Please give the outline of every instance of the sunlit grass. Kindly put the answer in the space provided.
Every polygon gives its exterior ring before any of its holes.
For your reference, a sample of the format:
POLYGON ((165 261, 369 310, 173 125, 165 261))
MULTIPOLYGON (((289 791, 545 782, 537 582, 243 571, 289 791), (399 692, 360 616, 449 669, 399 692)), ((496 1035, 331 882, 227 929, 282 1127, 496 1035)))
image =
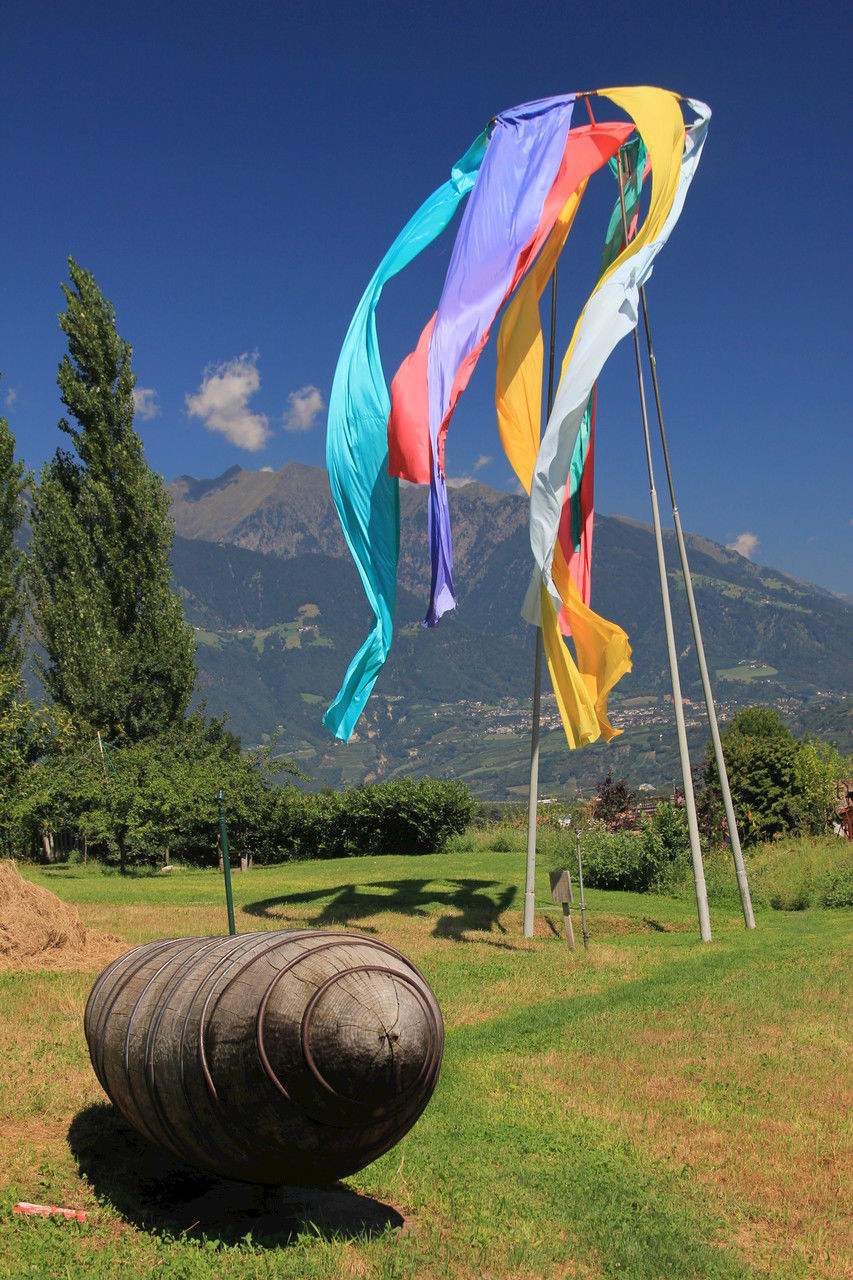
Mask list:
MULTIPOLYGON (((0 1274, 49 1276, 312 1277, 705 1277, 844 1277, 852 1264, 848 1173, 851 1159, 850 955, 851 911, 782 913, 759 909, 756 933, 744 931, 735 902, 713 910, 714 944, 700 945, 690 900, 589 891, 591 947, 570 957, 543 871, 537 887, 537 931, 533 940, 521 938, 522 855, 478 847, 438 857, 349 859, 262 869, 234 875, 238 930, 317 925, 377 934, 410 955, 424 970, 440 999, 447 1027, 445 1060, 437 1092, 425 1114, 401 1145, 346 1183, 402 1213, 408 1230, 368 1235, 307 1225, 285 1242, 229 1188, 222 1217, 177 1236, 167 1216, 138 1207, 160 1184, 180 1200, 179 1175, 134 1173, 135 1149, 110 1177, 82 1180, 67 1134, 103 1098, 89 1066, 82 1030, 82 1009, 94 973, 0 975, 0 1050, 4 1066, 0 1105, 4 1160, 0 1173, 0 1274), (9 1210, 17 1198, 88 1208, 91 1216, 84 1226, 16 1219, 9 1210)), ((225 931, 222 879, 213 871, 126 878, 73 868, 26 870, 78 909, 85 924, 117 933, 130 943, 153 937, 225 931)))

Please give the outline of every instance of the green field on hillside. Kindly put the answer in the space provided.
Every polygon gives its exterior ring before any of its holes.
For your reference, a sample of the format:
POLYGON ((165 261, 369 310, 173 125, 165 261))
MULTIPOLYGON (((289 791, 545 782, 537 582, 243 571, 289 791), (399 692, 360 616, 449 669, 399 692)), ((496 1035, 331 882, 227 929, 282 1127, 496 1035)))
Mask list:
POLYGON ((748 682, 775 677, 778 673, 777 669, 767 664, 755 663, 741 663, 732 667, 717 669, 716 675, 721 680, 748 682))
MULTIPOLYGON (((386 939, 416 961, 436 990, 447 1025, 444 1063, 436 1094, 417 1126, 391 1152, 338 1187, 259 1205, 245 1187, 195 1174, 149 1148, 108 1105, 89 1066, 81 1015, 94 972, 0 972, 0 1038, 4 1068, 0 1105, 4 1157, 0 1171, 0 1276, 111 1278, 409 1277, 438 1278, 692 1277, 844 1277, 852 1265, 849 1169, 851 1165, 851 911, 758 912, 758 928, 747 934, 735 905, 712 907, 713 944, 700 945, 691 900, 589 891, 591 949, 570 955, 550 898, 544 857, 537 887, 536 937, 521 938, 522 856, 490 850, 481 840, 475 849, 438 856, 363 858, 261 868, 234 876, 238 931, 305 926, 345 928, 386 939), (86 1224, 22 1218, 11 1211, 17 1199, 88 1209, 86 1224)), ((77 907, 85 925, 117 935, 128 945, 158 937, 223 932, 225 917, 221 878, 212 870, 123 877, 77 866, 24 869, 26 875, 77 907)))

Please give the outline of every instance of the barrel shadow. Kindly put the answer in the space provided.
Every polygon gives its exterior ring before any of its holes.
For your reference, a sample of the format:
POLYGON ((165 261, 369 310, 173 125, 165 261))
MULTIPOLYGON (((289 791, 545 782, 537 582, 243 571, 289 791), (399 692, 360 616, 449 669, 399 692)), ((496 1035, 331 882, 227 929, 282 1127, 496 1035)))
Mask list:
POLYGON ((305 1230, 326 1237, 366 1238, 406 1226, 405 1218, 392 1206, 355 1192, 340 1183, 319 1187, 260 1188, 243 1182, 220 1179, 184 1165, 140 1136, 110 1103, 94 1103, 77 1113, 68 1130, 68 1142, 81 1174, 86 1178, 100 1202, 110 1203, 125 1220, 142 1229, 234 1244, 250 1233, 254 1244, 279 1246, 293 1242, 305 1230))

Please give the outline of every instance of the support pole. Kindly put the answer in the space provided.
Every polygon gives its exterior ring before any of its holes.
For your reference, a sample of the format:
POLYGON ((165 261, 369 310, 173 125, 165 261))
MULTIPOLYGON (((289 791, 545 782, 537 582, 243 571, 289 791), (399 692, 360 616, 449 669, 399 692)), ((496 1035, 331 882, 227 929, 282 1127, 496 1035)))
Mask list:
POLYGON ((584 949, 587 950, 589 943, 589 935, 587 927, 586 908, 584 890, 582 867, 582 859, 580 835, 580 830, 576 828, 576 841, 578 864, 579 886, 582 927, 582 933, 584 949))
POLYGON ((655 356, 651 337, 645 288, 641 285, 640 294, 653 387, 676 535, 695 645, 729 833, 745 925, 749 929, 755 929, 755 921, 745 867, 721 743, 715 706, 706 659, 681 522, 675 494, 663 417, 655 356))
POLYGON ((523 918, 523 937, 533 937, 534 923, 536 843, 537 830, 539 743, 542 649, 542 628, 536 628, 534 672, 534 684, 532 709, 531 752, 529 790, 526 873, 523 918))
MULTIPOLYGON (((673 628, 658 503, 655 484, 638 333, 635 325, 633 332, 640 402, 642 417, 659 576, 682 776, 687 816, 701 939, 705 942, 712 941, 706 889, 689 757, 673 628)), ((625 206, 621 147, 617 154, 618 179, 623 227, 624 243, 629 243, 625 206)))
MULTIPOLYGON (((526 873, 523 912, 523 937, 533 937, 534 925, 536 843, 537 827, 540 711, 542 652, 543 645, 541 625, 536 630, 534 670, 534 685, 532 709, 531 752, 529 787, 526 873)), ((553 389, 555 350, 556 296, 557 267, 555 263, 551 278, 551 315, 547 415, 549 419, 553 404, 553 389)))
POLYGON ((224 793, 221 787, 217 794, 219 810, 220 825, 223 859, 223 864, 226 898, 227 916, 230 936, 235 936, 236 932, 230 870, 230 854, 228 842, 224 804, 224 793))

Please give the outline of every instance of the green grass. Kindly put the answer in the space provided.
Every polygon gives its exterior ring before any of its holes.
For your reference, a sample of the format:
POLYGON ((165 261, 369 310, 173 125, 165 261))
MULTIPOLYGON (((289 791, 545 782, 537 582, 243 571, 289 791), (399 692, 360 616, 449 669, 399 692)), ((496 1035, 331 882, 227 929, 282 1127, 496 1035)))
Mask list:
MULTIPOLYGON (((80 1027, 92 973, 0 973, 0 1036, 5 1086, 0 1095, 4 1158, 0 1173, 0 1275, 44 1277, 368 1277, 467 1278, 660 1277, 843 1277, 852 1262, 849 1207, 850 1118, 850 911, 758 912, 758 929, 745 933, 734 901, 712 911, 715 942, 701 946, 689 900, 589 891, 592 945, 570 957, 549 897, 544 856, 537 885, 537 937, 521 938, 522 854, 489 850, 482 839, 443 856, 365 858, 257 869, 234 878, 238 930, 312 925, 375 933, 410 954, 432 982, 444 1012, 448 1038, 439 1086, 427 1112, 397 1148, 348 1181, 349 1216, 324 1193, 305 1204, 261 1211, 238 1184, 214 1184, 159 1157, 114 1117, 91 1072, 80 1027), (10 1212, 17 1198, 84 1207, 91 1213, 85 1225, 21 1219, 10 1212), (372 1230, 353 1228, 351 1204, 373 1206, 372 1230), (397 1233, 375 1203, 403 1214, 409 1229, 397 1233)), ((129 878, 63 866, 26 873, 78 908, 85 924, 118 933, 130 944, 143 938, 221 931, 225 917, 221 879, 212 871, 129 878)))
POLYGON ((253 646, 258 654, 263 654, 267 638, 272 635, 286 640, 289 636, 298 636, 298 621, 278 624, 265 629, 246 629, 246 636, 250 638, 253 646))
POLYGON ((197 643, 203 645, 217 649, 223 649, 222 640, 219 633, 199 628, 194 628, 194 635, 197 643))
MULTIPOLYGON (((827 836, 822 838, 790 837, 762 845, 745 853, 751 896, 754 904, 784 911, 797 911, 812 907, 853 907, 853 845, 848 841, 827 836)), ((731 871, 731 855, 719 850, 706 859, 706 875, 711 901, 734 903, 737 899, 737 889, 731 871)))
POLYGON ((778 670, 770 665, 764 664, 748 665, 740 664, 729 668, 717 669, 716 674, 718 678, 728 680, 748 683, 753 681, 772 677, 778 675, 778 670))

